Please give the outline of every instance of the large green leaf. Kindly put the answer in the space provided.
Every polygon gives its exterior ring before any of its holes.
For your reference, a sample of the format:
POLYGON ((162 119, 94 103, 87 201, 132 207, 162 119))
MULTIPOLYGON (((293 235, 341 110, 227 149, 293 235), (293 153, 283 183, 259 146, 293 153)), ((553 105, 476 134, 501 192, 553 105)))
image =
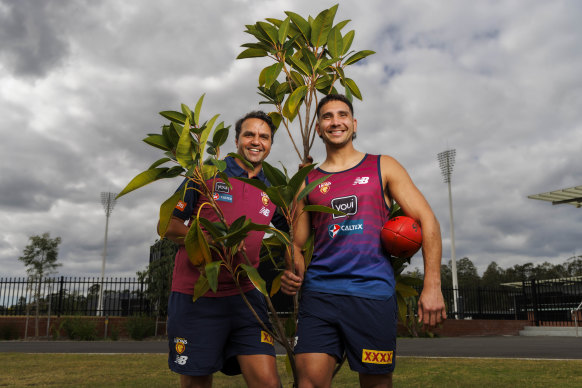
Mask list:
POLYGON ((230 156, 239 160, 243 162, 244 165, 251 169, 252 169, 255 167, 241 155, 240 154, 231 152, 232 153, 228 153, 228 156, 230 156))
POLYGON ((217 125, 217 126, 214 132, 212 141, 215 147, 219 147, 223 145, 226 141, 228 137, 229 133, 229 127, 224 127, 224 123, 222 122, 217 125))
POLYGON ((173 211, 177 204, 179 200, 183 199, 184 191, 186 185, 184 185, 184 189, 175 192, 172 196, 162 203, 160 207, 159 216, 159 220, 158 231, 161 237, 164 237, 171 219, 173 211))
POLYGON ((287 204, 281 192, 282 188, 281 186, 272 186, 267 188, 266 192, 269 197, 270 200, 277 206, 281 208, 283 208, 287 207, 287 204))
POLYGON ((343 49, 343 41, 340 29, 338 26, 334 26, 330 31, 327 40, 327 48, 332 58, 339 57, 342 55, 343 49))
POLYGON ((226 234, 225 231, 224 226, 223 224, 218 222, 214 223, 206 219, 201 217, 199 221, 207 232, 214 238, 222 237, 226 234))
POLYGON ((316 164, 311 164, 309 165, 304 167, 299 170, 289 181, 289 186, 291 190, 295 193, 297 193, 297 192, 305 180, 306 177, 309 173, 311 171, 316 167, 316 164))
POLYGON ((194 120, 194 118, 192 112, 188 106, 182 103, 181 106, 182 111, 185 116, 189 118, 192 123, 194 120))
POLYGON ((266 68, 264 85, 266 88, 270 88, 276 80, 279 75, 280 74, 284 64, 282 62, 278 62, 266 68))
POLYGON ((205 95, 206 94, 202 94, 195 106, 194 115, 194 123, 192 123, 196 126, 199 126, 200 120, 199 122, 201 108, 202 106, 205 95))
POLYGON ((201 228, 197 218, 194 218, 188 232, 185 237, 184 244, 190 261, 193 265, 198 266, 211 261, 210 249, 209 248, 208 243, 201 228))
POLYGON ((340 211, 326 206, 318 205, 307 205, 302 209, 305 211, 313 211, 325 213, 332 214, 340 216, 344 216, 347 214, 345 213, 340 211))
POLYGON ((301 101, 306 95, 308 91, 308 86, 300 86, 290 95, 286 102, 287 109, 290 115, 294 116, 297 114, 299 106, 301 101))
POLYGON ((160 115, 168 119, 173 122, 180 124, 184 124, 187 118, 187 116, 180 112, 172 111, 163 111, 158 113, 160 114, 160 115))
POLYGON ((352 94, 359 99, 362 100, 361 92, 356 84, 353 80, 349 78, 345 78, 344 81, 345 87, 349 89, 352 94))
POLYGON ((162 174, 168 170, 168 168, 155 168, 153 169, 149 169, 141 173, 134 177, 122 191, 118 194, 116 198, 119 198, 124 195, 143 186, 144 186, 159 179, 162 174))
POLYGON ((264 161, 263 160, 262 165, 263 171, 267 179, 272 186, 282 186, 287 185, 287 181, 286 177, 280 170, 275 167, 264 161))
POLYGON ((277 44, 278 40, 278 32, 276 27, 269 23, 260 21, 255 24, 257 28, 260 32, 262 32, 264 37, 269 39, 269 40, 273 45, 277 44))
POLYGON ((299 52, 287 58, 287 60, 293 67, 293 68, 297 70, 304 75, 308 77, 311 76, 308 65, 302 61, 301 55, 299 52))
POLYGON ((189 168, 193 160, 192 155, 192 146, 190 130, 190 122, 188 118, 186 118, 180 137, 176 151, 176 157, 179 164, 183 167, 187 169, 189 168))
POLYGON ((364 50, 356 53, 349 57, 344 63, 345 66, 353 64, 366 57, 375 53, 374 51, 368 50, 364 50))
POLYGON ((301 75, 301 74, 296 71, 291 71, 290 73, 291 79, 293 83, 293 86, 296 87, 303 85, 305 85, 305 81, 301 75))
POLYGON ((281 278, 284 273, 285 272, 281 272, 272 280, 271 290, 269 294, 271 297, 277 293, 280 289, 281 285, 281 278))
POLYGON ((397 294, 401 295, 404 298, 410 297, 418 295, 417 291, 412 287, 401 282, 396 282, 395 290, 397 294))
POLYGON ((308 194, 318 185, 320 184, 327 179, 330 175, 326 175, 326 176, 320 178, 314 181, 309 183, 301 192, 296 200, 300 201, 308 194))
POLYGON ((314 250, 314 239, 315 235, 312 230, 303 248, 303 255, 305 263, 305 268, 307 268, 311 262, 314 250))
POLYGON ((233 178, 243 182, 251 185, 261 190, 266 192, 268 186, 263 182, 258 179, 252 179, 241 177, 235 177, 233 178))
POLYGON ((194 293, 192 299, 193 303, 194 302, 199 298, 203 296, 210 288, 208 280, 205 276, 202 275, 201 274, 195 283, 194 288, 194 293))
POLYGON ((321 47, 326 44, 330 29, 332 28, 333 22, 338 5, 336 4, 335 6, 327 10, 321 11, 316 17, 311 24, 311 33, 310 40, 311 44, 315 47, 321 47))
POLYGON ((205 271, 206 277, 208 281, 210 289, 215 293, 217 292, 218 286, 218 278, 220 271, 220 269, 221 261, 213 261, 205 266, 205 271))
POLYGON ((153 134, 146 137, 148 138, 143 139, 144 142, 154 147, 167 151, 171 150, 172 146, 171 145, 168 141, 165 136, 158 134, 153 134))
POLYGON ((202 159, 203 155, 203 151, 206 147, 207 140, 211 132, 215 122, 219 116, 219 114, 217 114, 211 118, 206 124, 206 126, 202 132, 200 136, 199 142, 200 146, 200 156, 202 159))
POLYGON ((304 39, 308 41, 310 38, 311 32, 311 28, 308 21, 306 21, 303 17, 296 13, 288 11, 284 13, 289 16, 291 20, 301 33, 303 35, 304 39))
POLYGON ((157 167, 171 160, 170 158, 165 157, 160 159, 159 159, 151 165, 148 169, 152 169, 157 167))
POLYGON ((351 30, 343 36, 343 49, 341 54, 342 56, 346 54, 349 50, 352 44, 353 40, 355 36, 355 30, 351 30))
POLYGON ((250 58, 263 57, 268 55, 268 53, 265 49, 259 48, 248 48, 241 52, 236 58, 237 59, 243 59, 250 58))
POLYGON ((290 22, 290 18, 288 17, 279 25, 278 36, 278 42, 279 44, 283 44, 286 40, 289 29, 290 22))
POLYGON ((397 298, 398 312, 398 316, 400 320, 402 323, 406 323, 407 309, 407 305, 406 301, 399 293, 396 294, 397 298))
POLYGON ((253 284, 263 295, 267 296, 268 294, 265 281, 259 274, 256 268, 253 267, 246 264, 241 264, 241 266, 245 271, 247 275, 253 284))

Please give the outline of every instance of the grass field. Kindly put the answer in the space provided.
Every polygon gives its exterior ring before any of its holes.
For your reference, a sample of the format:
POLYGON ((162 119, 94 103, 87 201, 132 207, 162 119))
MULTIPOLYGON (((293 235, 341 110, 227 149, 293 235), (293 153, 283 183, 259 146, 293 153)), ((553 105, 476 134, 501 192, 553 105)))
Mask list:
MULTIPOLYGON (((168 370, 166 356, 157 354, 103 355, 89 354, 42 354, 0 353, 0 386, 19 387, 29 386, 76 387, 178 387, 178 377, 168 370)), ((557 360, 470 359, 454 358, 419 358, 399 357, 397 361, 397 366, 394 378, 394 387, 529 387, 582 387, 582 360, 569 361, 557 360)), ((345 365, 334 380, 333 387, 358 387, 358 376, 345 365)), ((214 387, 220 388, 231 387, 246 387, 241 376, 230 377, 217 373, 214 379, 214 387)), ((291 380, 286 373, 283 358, 278 358, 278 366, 284 387, 291 387, 291 380)))

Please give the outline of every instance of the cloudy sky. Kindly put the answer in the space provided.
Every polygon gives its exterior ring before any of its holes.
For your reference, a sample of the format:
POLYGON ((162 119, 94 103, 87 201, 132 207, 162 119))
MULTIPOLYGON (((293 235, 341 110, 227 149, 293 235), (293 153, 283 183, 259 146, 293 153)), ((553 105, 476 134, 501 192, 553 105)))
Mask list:
MULTIPOLYGON (((448 189, 440 174, 436 153, 452 148, 457 150, 452 186, 457 258, 470 257, 481 273, 492 260, 504 268, 523 263, 561 262, 581 252, 582 209, 527 199, 527 195, 582 185, 582 3, 575 1, 516 0, 512 1, 356 1, 341 1, 335 21, 352 19, 346 30, 356 30, 353 48, 375 50, 376 54, 350 68, 347 74, 358 83, 365 101, 355 101, 355 115, 359 122, 358 150, 394 155, 405 167, 429 201, 441 223, 443 235, 443 261, 450 260, 448 189)), ((271 63, 266 59, 235 60, 241 44, 252 41, 244 26, 268 17, 283 18, 286 10, 313 16, 335 2, 306 0, 224 1, 179 0, 133 1, 0 0, 0 277, 25 276, 25 268, 18 259, 31 236, 46 232, 61 237, 59 275, 96 277, 100 274, 106 215, 99 200, 101 191, 118 192, 136 175, 160 157, 159 152, 140 141, 148 133, 157 132, 164 121, 157 112, 179 108, 181 102, 193 107, 201 94, 206 93, 202 116, 209 117, 219 112, 228 125, 249 110, 260 108, 256 87, 259 70, 271 63)), ((110 219, 106 276, 132 276, 147 265, 150 245, 158 238, 155 232, 159 204, 174 191, 179 179, 155 183, 119 199, 110 219)), ((291 152, 286 133, 278 133, 269 161, 295 166, 299 159, 291 152)), ((323 162, 324 150, 317 139, 312 153, 316 161, 323 162)), ((223 152, 235 150, 232 134, 223 152)), ((419 255, 411 265, 422 266, 419 255)))

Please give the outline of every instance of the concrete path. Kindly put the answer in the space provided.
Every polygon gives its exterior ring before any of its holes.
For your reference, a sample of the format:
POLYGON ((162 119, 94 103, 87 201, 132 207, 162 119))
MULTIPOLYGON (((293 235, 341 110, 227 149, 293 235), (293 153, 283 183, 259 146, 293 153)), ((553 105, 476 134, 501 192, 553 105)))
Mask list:
MULTIPOLYGON (((464 357, 522 358, 559 359, 582 359, 582 337, 536 337, 505 336, 501 337, 467 337, 429 338, 398 338, 397 356, 432 357, 464 357)), ((91 342, 77 341, 0 341, 0 352, 39 353, 153 353, 163 354, 167 352, 168 346, 167 341, 95 341, 91 342)), ((281 348, 277 346, 278 353, 283 353, 281 348)))

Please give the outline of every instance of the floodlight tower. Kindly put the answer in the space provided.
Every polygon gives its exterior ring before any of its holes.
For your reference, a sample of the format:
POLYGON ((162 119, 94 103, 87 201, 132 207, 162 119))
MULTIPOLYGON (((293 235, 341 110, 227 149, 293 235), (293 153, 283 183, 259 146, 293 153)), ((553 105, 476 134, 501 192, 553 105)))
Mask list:
POLYGON ((104 208, 106 217, 106 221, 104 243, 102 258, 101 279, 97 311, 97 316, 102 316, 103 308, 103 287, 105 268, 106 259, 107 253, 107 248, 108 228, 109 218, 112 212, 116 202, 116 193, 108 192, 101 192, 101 202, 104 208))
POLYGON ((451 247, 452 278, 454 298, 454 305, 455 317, 458 311, 458 284, 456 260, 454 230, 453 209, 452 204, 451 181, 451 177, 455 160, 456 149, 451 149, 438 154, 438 159, 442 175, 443 175, 444 182, 448 184, 450 219, 451 247))

